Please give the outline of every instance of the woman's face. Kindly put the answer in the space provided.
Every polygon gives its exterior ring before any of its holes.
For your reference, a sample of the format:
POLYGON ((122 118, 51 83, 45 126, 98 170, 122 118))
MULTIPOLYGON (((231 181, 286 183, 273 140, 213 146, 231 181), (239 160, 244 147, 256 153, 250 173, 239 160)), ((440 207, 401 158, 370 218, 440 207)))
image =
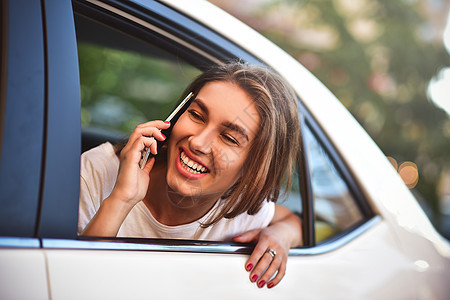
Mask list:
POLYGON ((179 119, 173 128, 168 144, 167 182, 171 190, 183 196, 204 196, 212 200, 216 200, 235 183, 240 176, 243 165, 247 158, 250 147, 258 130, 260 119, 252 99, 240 88, 232 83, 216 81, 206 84, 200 91, 186 111, 179 119))

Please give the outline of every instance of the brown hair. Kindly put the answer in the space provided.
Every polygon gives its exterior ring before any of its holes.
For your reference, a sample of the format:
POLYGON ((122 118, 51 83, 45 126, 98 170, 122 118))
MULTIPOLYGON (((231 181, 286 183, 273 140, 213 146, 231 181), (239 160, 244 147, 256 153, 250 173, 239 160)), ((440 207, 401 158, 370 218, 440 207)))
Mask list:
POLYGON ((244 164, 241 176, 231 188, 221 198, 228 198, 222 209, 214 214, 212 219, 203 225, 207 227, 217 222, 224 217, 229 218, 235 217, 242 213, 246 212, 251 215, 256 214, 260 209, 265 200, 276 202, 280 196, 282 187, 286 186, 285 192, 289 191, 291 185, 293 172, 299 148, 300 130, 297 101, 292 90, 279 75, 265 67, 239 62, 231 62, 221 66, 217 65, 212 67, 195 79, 185 92, 191 91, 196 95, 207 83, 217 81, 229 82, 237 85, 253 99, 260 117, 259 129, 249 151, 249 155, 244 164))

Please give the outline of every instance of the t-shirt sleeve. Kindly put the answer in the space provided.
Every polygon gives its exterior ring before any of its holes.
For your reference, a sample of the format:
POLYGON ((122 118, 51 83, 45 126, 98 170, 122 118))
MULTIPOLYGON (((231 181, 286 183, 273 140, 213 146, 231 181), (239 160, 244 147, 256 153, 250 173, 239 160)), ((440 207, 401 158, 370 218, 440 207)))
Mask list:
POLYGON ((259 212, 255 214, 255 218, 260 224, 259 228, 267 227, 269 225, 273 218, 275 213, 275 203, 271 201, 265 201, 262 207, 259 212))
POLYGON ((244 213, 237 217, 238 221, 234 224, 240 226, 237 228, 235 227, 236 234, 241 234, 251 230, 263 228, 267 227, 273 219, 275 212, 275 203, 271 201, 264 201, 264 202, 260 210, 255 215, 251 215, 244 213))
POLYGON ((106 143, 85 152, 81 155, 80 184, 79 209, 78 224, 77 233, 80 235, 84 229, 99 209, 101 202, 110 195, 115 184, 117 176, 119 164, 119 160, 114 151, 113 147, 110 143, 106 143))

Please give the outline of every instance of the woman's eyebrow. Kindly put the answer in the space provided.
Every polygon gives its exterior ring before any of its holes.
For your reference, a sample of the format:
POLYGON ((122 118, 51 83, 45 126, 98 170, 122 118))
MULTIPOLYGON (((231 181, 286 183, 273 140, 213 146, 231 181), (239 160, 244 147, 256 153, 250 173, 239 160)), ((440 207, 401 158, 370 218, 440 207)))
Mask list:
POLYGON ((202 100, 198 98, 196 98, 191 102, 197 104, 200 108, 202 110, 206 113, 208 114, 209 110, 208 109, 202 100))
POLYGON ((239 125, 235 123, 227 122, 226 122, 222 124, 230 130, 234 131, 238 133, 244 137, 248 142, 249 140, 249 138, 247 134, 246 129, 239 125))

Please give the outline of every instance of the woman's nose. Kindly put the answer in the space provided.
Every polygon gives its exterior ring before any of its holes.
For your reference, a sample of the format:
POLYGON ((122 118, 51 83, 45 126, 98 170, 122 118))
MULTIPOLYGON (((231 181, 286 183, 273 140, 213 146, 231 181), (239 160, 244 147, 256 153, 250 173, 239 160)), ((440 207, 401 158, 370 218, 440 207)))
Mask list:
POLYGON ((214 146, 214 135, 212 131, 206 128, 203 128, 203 129, 191 135, 188 140, 189 142, 190 149, 191 151, 200 153, 205 154, 211 154, 213 150, 214 146))

